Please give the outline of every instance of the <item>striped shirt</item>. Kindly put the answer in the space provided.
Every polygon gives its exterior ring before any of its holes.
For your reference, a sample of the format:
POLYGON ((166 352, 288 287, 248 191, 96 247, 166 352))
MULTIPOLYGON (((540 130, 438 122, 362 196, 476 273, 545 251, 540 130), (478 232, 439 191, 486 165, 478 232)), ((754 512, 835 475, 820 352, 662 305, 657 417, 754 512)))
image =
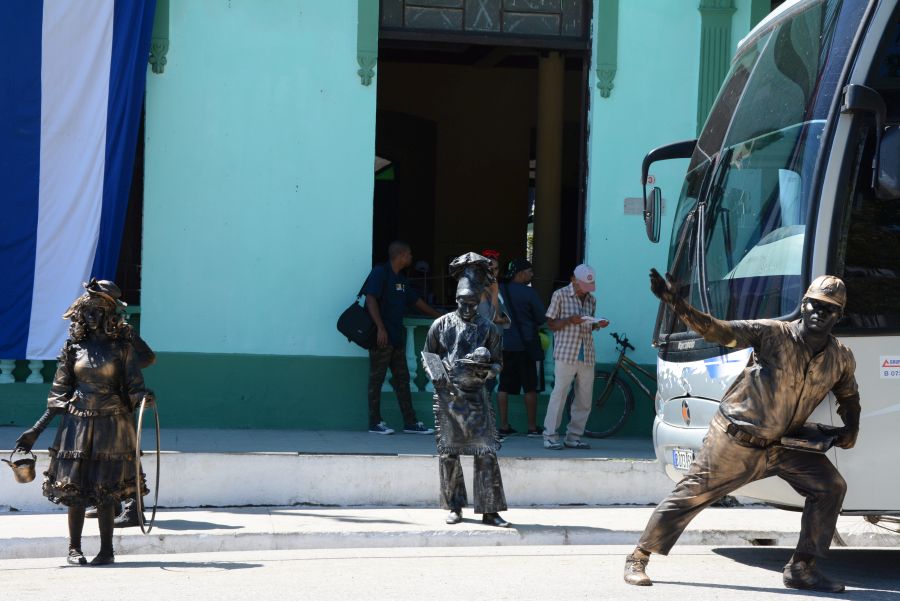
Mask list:
MULTIPOLYGON (((568 324, 554 333, 554 346, 553 357, 555 361, 566 363, 576 363, 581 362, 593 365, 595 361, 595 356, 591 323, 581 323, 579 324, 568 324)), ((583 299, 579 299, 575 292, 574 285, 570 283, 569 285, 554 292, 546 314, 549 319, 565 319, 575 315, 593 316, 596 308, 596 301, 592 293, 587 293, 583 299)))

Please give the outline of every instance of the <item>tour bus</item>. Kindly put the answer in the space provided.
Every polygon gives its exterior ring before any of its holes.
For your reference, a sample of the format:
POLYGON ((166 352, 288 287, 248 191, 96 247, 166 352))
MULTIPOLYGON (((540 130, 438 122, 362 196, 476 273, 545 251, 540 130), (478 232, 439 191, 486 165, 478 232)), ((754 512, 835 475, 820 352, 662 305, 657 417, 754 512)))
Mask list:
MULTIPOLYGON (((843 514, 872 516, 900 514, 900 480, 896 463, 900 456, 900 15, 900 0, 787 0, 739 43, 732 65, 698 139, 670 144, 649 152, 642 166, 645 226, 651 241, 658 242, 662 190, 647 187, 648 167, 657 160, 690 158, 674 217, 667 269, 677 281, 679 293, 694 306, 721 319, 799 319, 799 300, 812 279, 821 274, 835 274, 846 282, 848 298, 844 316, 833 332, 855 354, 862 411, 859 438, 853 450, 831 449, 827 455, 849 484, 843 514)), ((653 341, 658 350, 658 389, 653 437, 657 457, 668 475, 677 482, 690 466, 723 394, 750 359, 752 348, 731 349, 705 342, 661 304, 653 341)), ((768 477, 735 492, 783 508, 802 507, 803 499, 782 480, 768 477)), ((809 421, 841 426, 831 393, 811 417, 809 421)))

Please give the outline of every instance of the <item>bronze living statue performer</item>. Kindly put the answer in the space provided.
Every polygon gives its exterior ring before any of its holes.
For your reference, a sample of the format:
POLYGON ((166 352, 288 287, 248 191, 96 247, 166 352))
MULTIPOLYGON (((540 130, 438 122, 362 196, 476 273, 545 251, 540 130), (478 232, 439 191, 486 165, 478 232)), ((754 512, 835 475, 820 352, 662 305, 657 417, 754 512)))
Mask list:
POLYGON ((834 393, 844 427, 819 427, 823 434, 834 438, 834 444, 846 449, 854 447, 859 427, 860 408, 853 353, 830 334, 846 303, 845 283, 833 276, 820 276, 811 283, 801 302, 801 319, 789 323, 773 320, 721 321, 690 306, 677 292, 670 275, 667 281, 651 269, 651 288, 654 294, 669 305, 684 323, 708 340, 729 347, 753 347, 753 358, 724 395, 718 412, 713 418, 702 448, 685 476, 653 513, 633 553, 626 558, 625 582, 636 585, 653 584, 644 571, 651 553, 667 554, 691 519, 710 504, 747 483, 769 476, 780 476, 805 498, 798 545, 783 571, 783 581, 786 587, 841 593, 845 587, 826 578, 816 567, 816 560, 828 551, 846 490, 846 483, 824 454, 794 450, 778 444, 783 436, 795 434, 830 390, 834 393))
POLYGON ((63 317, 71 320, 68 338, 63 346, 44 414, 31 429, 25 431, 16 442, 17 448, 30 450, 43 430, 56 415, 62 415, 56 438, 49 450, 50 462, 43 483, 43 493, 50 501, 68 506, 69 546, 67 562, 79 566, 87 563, 80 547, 86 506, 97 506, 101 546, 91 565, 114 564, 112 537, 116 502, 146 490, 142 475, 135 471, 135 450, 136 434, 132 413, 141 400, 153 401, 153 393, 145 388, 137 354, 131 341, 132 332, 119 311, 119 304, 105 285, 112 283, 92 281, 84 285, 86 292, 74 301, 63 317))
POLYGON ((490 284, 489 260, 475 253, 468 253, 453 260, 450 265, 451 273, 458 278, 457 311, 441 316, 431 325, 427 337, 423 356, 436 390, 434 407, 439 465, 441 507, 450 511, 446 521, 449 525, 462 522, 462 507, 468 503, 459 454, 474 454, 474 512, 482 515, 482 523, 500 527, 510 526, 498 513, 507 509, 496 452, 499 448, 493 409, 486 382, 499 376, 502 365, 501 336, 496 326, 478 312, 478 305, 486 284, 490 284))

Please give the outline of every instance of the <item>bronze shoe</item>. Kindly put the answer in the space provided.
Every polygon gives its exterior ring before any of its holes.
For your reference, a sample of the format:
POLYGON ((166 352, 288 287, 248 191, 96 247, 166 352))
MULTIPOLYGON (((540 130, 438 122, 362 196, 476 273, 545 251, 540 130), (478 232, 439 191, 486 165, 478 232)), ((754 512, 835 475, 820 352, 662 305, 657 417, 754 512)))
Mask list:
POLYGON ((645 572, 647 565, 649 561, 649 557, 643 558, 638 558, 632 553, 626 557, 624 573, 624 579, 626 583, 638 586, 651 586, 652 582, 645 572))
POLYGON ((499 515, 500 514, 495 512, 493 513, 487 513, 483 514, 482 519, 482 524, 498 527, 506 528, 511 525, 499 515))
POLYGON ((783 581, 785 586, 789 588, 837 593, 845 590, 844 585, 830 580, 817 569, 814 559, 809 561, 791 561, 786 564, 783 570, 783 581))
POLYGON ((71 565, 75 565, 82 566, 87 564, 87 561, 81 549, 77 548, 70 548, 68 554, 67 559, 67 563, 71 565))
POLYGON ((106 553, 102 552, 89 562, 91 566, 97 566, 114 564, 115 562, 114 554, 112 552, 106 553))
POLYGON ((445 523, 452 525, 459 524, 462 520, 461 513, 461 509, 451 509, 446 519, 445 518, 445 523))

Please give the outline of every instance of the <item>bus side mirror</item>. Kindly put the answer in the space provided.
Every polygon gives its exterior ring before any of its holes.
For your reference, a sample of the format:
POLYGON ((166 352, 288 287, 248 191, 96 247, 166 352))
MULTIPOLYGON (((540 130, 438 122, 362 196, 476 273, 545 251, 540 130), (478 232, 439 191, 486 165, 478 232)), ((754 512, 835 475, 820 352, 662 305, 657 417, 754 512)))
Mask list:
POLYGON ((652 188, 648 194, 647 188, 650 164, 657 161, 691 157, 696 146, 698 139, 693 139, 669 144, 652 150, 642 159, 641 182, 643 189, 643 197, 644 205, 643 214, 647 235, 651 242, 658 243, 660 235, 660 225, 662 209, 662 196, 660 188, 656 187, 652 188))
POLYGON ((881 138, 879 152, 879 163, 876 167, 877 171, 877 178, 875 193, 878 198, 884 200, 900 199, 900 126, 895 125, 884 128, 881 138))
POLYGON ((653 187, 650 191, 649 195, 644 197, 644 209, 643 214, 647 236, 650 241, 654 243, 658 243, 660 236, 660 228, 662 208, 662 195, 660 187, 653 187))

